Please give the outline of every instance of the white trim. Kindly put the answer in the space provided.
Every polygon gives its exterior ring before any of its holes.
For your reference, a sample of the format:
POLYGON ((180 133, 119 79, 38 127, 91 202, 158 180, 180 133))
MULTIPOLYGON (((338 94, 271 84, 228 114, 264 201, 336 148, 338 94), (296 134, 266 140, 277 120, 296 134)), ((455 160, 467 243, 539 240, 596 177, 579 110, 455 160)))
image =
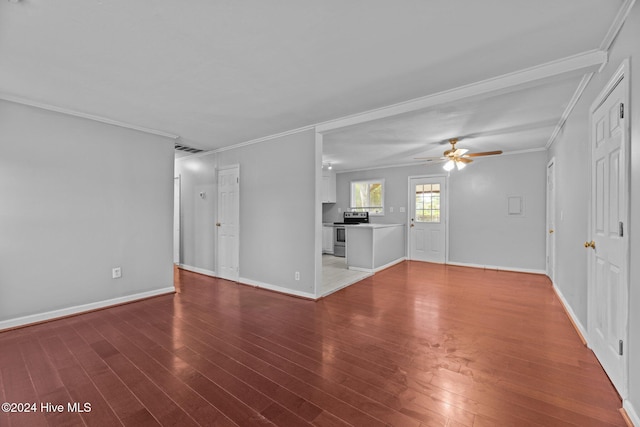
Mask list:
POLYGON ((559 287, 552 281, 552 286, 554 290, 565 310, 571 319, 574 325, 578 330, 586 342, 588 348, 592 348, 589 342, 589 337, 586 329, 573 310, 571 306, 566 299, 559 287))
POLYGON ((217 278, 218 277, 214 271, 197 267, 192 266, 184 264, 178 264, 178 267, 185 270, 217 278))
POLYGON ((471 263, 455 262, 450 261, 445 264, 456 266, 476 268, 491 270, 502 271, 506 271, 526 273, 545 275, 547 274, 544 270, 513 267, 485 265, 471 263))
MULTIPOLYGON (((623 4, 620 8, 601 44, 599 49, 603 50, 608 51, 613 43, 615 39, 622 27, 636 0, 625 0, 623 4)), ((607 64, 603 63, 599 71, 607 64)))
POLYGON ((7 329, 18 327, 69 316, 109 307, 161 295, 175 293, 175 288, 172 286, 164 288, 116 298, 55 310, 47 312, 30 315, 8 320, 0 321, 0 331, 7 329))
POLYGON ((553 215, 553 223, 556 223, 555 219, 557 210, 557 205, 554 199, 554 212, 549 212, 549 170, 553 165, 553 196, 556 196, 556 159, 554 155, 548 162, 546 168, 546 190, 545 194, 547 203, 546 210, 546 219, 545 223, 546 227, 545 252, 546 252, 545 267, 546 274, 551 280, 553 282, 555 276, 556 266, 556 258, 557 260, 556 252, 557 246, 555 236, 551 237, 551 225, 548 218, 553 215), (550 261, 553 266, 553 277, 549 275, 549 266, 550 262, 549 249, 549 240, 553 238, 553 259, 550 261))
POLYGON ((633 423, 634 427, 640 427, 640 418, 638 415, 638 413, 633 406, 633 405, 628 399, 624 399, 623 402, 623 407, 627 414, 627 415, 632 423, 633 423))
MULTIPOLYGON (((593 71, 592 73, 587 74, 582 77, 581 81, 576 89, 562 115, 545 146, 548 150, 556 140, 560 134, 561 131, 576 105, 582 95, 586 89, 589 83, 594 75, 593 71)), ((606 62, 602 64, 606 66, 606 62)))
POLYGON ((247 141, 236 144, 229 146, 218 148, 211 152, 216 153, 235 149, 259 143, 268 141, 274 139, 283 137, 315 129, 316 125, 308 125, 303 127, 302 127, 291 130, 286 131, 276 134, 270 135, 247 141))
MULTIPOLYGON (((392 266, 407 260, 407 257, 401 257, 386 264, 382 266, 375 268, 371 269, 359 267, 349 266, 348 269, 350 270, 363 272, 370 273, 374 274, 378 272, 388 268, 392 266)), ((359 281, 363 279, 361 279, 356 280, 359 281)))
POLYGON ((600 50, 592 50, 561 59, 474 83, 455 88, 412 100, 322 123, 316 126, 316 131, 323 133, 349 126, 398 115, 475 96, 481 95, 518 86, 574 71, 585 70, 599 66, 607 61, 607 52, 600 50))
MULTIPOLYGON (((411 183, 412 179, 444 178, 445 186, 445 198, 444 202, 445 212, 445 261, 441 264, 448 264, 450 252, 450 229, 449 225, 450 215, 449 211, 450 203, 450 185, 449 181, 450 173, 446 172, 434 174, 409 175, 407 181, 407 200, 409 200, 406 213, 406 245, 405 250, 407 255, 405 259, 412 261, 423 261, 419 260, 413 260, 411 257, 411 217, 413 213, 411 210, 414 197, 413 189, 411 183)), ((436 264, 438 262, 429 261, 436 264)))
MULTIPOLYGON (((220 207, 218 203, 220 194, 219 177, 221 171, 236 170, 237 172, 237 188, 238 192, 237 197, 237 202, 238 206, 237 213, 237 248, 236 246, 238 264, 236 274, 232 277, 219 277, 226 280, 235 281, 239 280, 240 274, 240 265, 241 239, 241 226, 240 219, 242 206, 240 203, 240 164, 238 163, 221 166, 220 165, 215 169, 216 195, 215 222, 219 222, 220 207)), ((216 227, 214 239, 216 251, 215 252, 215 264, 217 269, 221 271, 220 264, 220 258, 222 251, 220 250, 219 227, 216 227)))
POLYGON ((286 294, 312 299, 314 300, 318 298, 312 293, 304 292, 291 289, 267 283, 246 278, 240 277, 237 283, 253 286, 286 294))
POLYGON ((104 117, 81 112, 65 108, 28 100, 10 95, 0 93, 0 100, 11 102, 36 108, 49 111, 103 123, 141 132, 158 136, 169 138, 175 140, 180 138, 180 136, 163 131, 144 127, 104 117))
POLYGON ((314 282, 313 293, 315 297, 319 297, 322 288, 324 271, 322 259, 323 249, 323 205, 322 201, 323 197, 323 167, 322 163, 323 143, 323 135, 315 132, 314 149, 314 153, 316 165, 315 172, 315 194, 314 217, 315 231, 314 248, 314 282))
POLYGON ((383 212, 377 213, 369 212, 369 216, 374 216, 381 217, 385 216, 386 212, 385 207, 385 200, 386 184, 384 178, 374 178, 368 179, 354 180, 350 181, 349 194, 349 203, 348 208, 350 211, 354 211, 354 209, 365 209, 352 206, 353 202, 353 188, 354 184, 375 184, 380 183, 382 186, 382 205, 379 207, 366 207, 366 209, 376 209, 381 208, 383 212))

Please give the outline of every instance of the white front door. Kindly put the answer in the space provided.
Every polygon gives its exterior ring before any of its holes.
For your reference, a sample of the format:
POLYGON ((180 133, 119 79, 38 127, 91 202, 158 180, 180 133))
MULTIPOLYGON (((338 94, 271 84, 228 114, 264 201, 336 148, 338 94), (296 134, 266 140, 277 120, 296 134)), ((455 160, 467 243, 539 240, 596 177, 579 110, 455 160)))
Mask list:
POLYGON ((218 188, 217 239, 217 275, 225 279, 236 281, 239 279, 239 167, 236 166, 228 168, 220 169, 217 176, 218 188))
POLYGON ((438 263, 446 263, 446 257, 446 186, 446 177, 441 176, 437 177, 428 177, 410 178, 409 247, 409 259, 438 263))
POLYGON ((173 239, 174 243, 173 260, 174 264, 180 264, 180 229, 181 223, 180 214, 181 210, 180 206, 181 194, 180 196, 181 186, 181 180, 180 176, 174 178, 174 216, 173 239))
POLYGON ((555 169, 554 161, 551 161, 547 167, 547 249, 547 274, 553 283, 554 281, 555 259, 555 216, 556 212, 555 205, 555 169))
POLYGON ((584 244, 589 253, 589 298, 588 325, 590 344, 601 364, 622 397, 626 396, 626 350, 628 290, 628 257, 627 190, 628 192, 626 141, 627 137, 625 123, 629 111, 622 112, 626 105, 625 99, 627 91, 625 77, 592 109, 591 126, 592 166, 590 240, 584 244))

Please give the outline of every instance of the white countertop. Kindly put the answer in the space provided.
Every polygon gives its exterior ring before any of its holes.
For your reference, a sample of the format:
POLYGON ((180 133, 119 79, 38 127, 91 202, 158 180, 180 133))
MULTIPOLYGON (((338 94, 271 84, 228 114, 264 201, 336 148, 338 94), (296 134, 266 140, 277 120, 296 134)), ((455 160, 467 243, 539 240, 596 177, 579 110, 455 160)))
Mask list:
POLYGON ((351 227, 355 227, 373 229, 393 227, 397 227, 404 226, 404 224, 374 224, 370 223, 350 224, 341 224, 327 223, 323 223, 323 226, 328 227, 342 226, 351 227))
POLYGON ((351 228, 352 227, 362 228, 373 229, 385 228, 394 227, 402 227, 405 225, 403 224, 379 224, 365 223, 361 223, 363 224, 358 224, 346 225, 346 226, 351 228))

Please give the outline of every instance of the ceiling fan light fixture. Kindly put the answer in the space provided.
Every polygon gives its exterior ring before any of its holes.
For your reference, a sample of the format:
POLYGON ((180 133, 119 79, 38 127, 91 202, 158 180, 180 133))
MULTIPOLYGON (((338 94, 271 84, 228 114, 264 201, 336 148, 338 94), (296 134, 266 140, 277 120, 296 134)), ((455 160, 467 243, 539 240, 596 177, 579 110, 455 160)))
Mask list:
POLYGON ((455 163, 458 170, 462 170, 462 169, 467 166, 466 165, 464 162, 460 161, 456 161, 455 163))
POLYGON ((451 171, 455 166, 455 162, 454 161, 450 159, 444 164, 443 169, 447 171, 451 171))

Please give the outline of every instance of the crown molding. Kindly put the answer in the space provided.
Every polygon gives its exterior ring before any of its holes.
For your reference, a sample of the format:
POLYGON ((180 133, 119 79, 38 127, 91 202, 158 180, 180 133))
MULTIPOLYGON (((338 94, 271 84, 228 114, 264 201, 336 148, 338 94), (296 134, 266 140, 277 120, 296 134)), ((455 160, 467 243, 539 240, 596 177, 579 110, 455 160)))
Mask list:
POLYGON ((582 70, 586 72, 600 66, 607 61, 607 52, 600 50, 592 50, 575 55, 522 70, 506 74, 478 82, 404 102, 338 119, 321 123, 316 126, 316 132, 325 133, 338 129, 371 121, 381 119, 464 99, 470 97, 486 94, 519 86, 566 73, 582 70))
POLYGON ((586 89, 594 74, 592 71, 591 73, 584 75, 563 113, 559 121, 556 125, 548 141, 545 146, 546 149, 549 149, 557 139, 561 131, 576 105, 582 95, 586 89))
MULTIPOLYGON (((607 56, 607 60, 603 61, 598 70, 600 73, 608 63, 608 52, 621 29, 636 0, 625 0, 603 40, 600 45, 600 51, 604 51, 607 56)), ((564 111, 560 119, 546 145, 547 149, 551 147, 555 142, 578 101, 586 89, 594 74, 592 71, 590 74, 585 74, 564 111)))
POLYGON ((316 125, 308 125, 306 126, 283 132, 243 142, 229 146, 223 147, 211 151, 208 153, 217 153, 235 149, 279 138, 315 129, 316 125))
POLYGON ((607 51, 609 50, 615 39, 622 27, 636 0, 625 0, 621 6, 613 22, 603 40, 600 46, 600 50, 607 51))
POLYGON ((0 99, 5 101, 32 107, 44 110, 63 114, 71 116, 85 119, 116 126, 145 133, 163 137, 175 140, 180 138, 180 136, 162 131, 107 118, 52 105, 34 101, 6 94, 0 94, 0 99))

